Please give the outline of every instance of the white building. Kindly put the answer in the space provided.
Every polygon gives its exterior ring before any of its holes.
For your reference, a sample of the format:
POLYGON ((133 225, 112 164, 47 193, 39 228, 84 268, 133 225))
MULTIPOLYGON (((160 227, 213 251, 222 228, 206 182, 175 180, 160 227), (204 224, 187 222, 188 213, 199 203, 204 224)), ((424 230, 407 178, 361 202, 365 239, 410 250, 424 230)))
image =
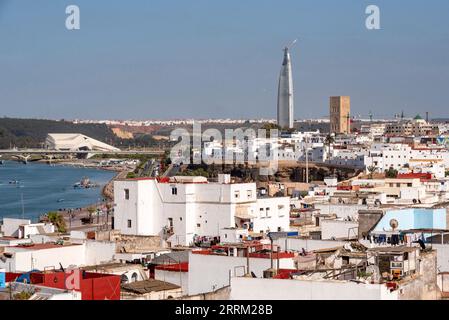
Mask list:
POLYGON ((231 289, 230 300, 328 300, 398 300, 398 292, 392 292, 383 284, 376 284, 358 283, 346 281, 324 280, 275 279, 236 277, 231 278, 231 289))
MULTIPOLYGON (((188 263, 163 266, 157 267, 155 271, 155 279, 172 283, 182 287, 183 295, 188 295, 190 296, 212 292, 230 285, 231 277, 238 276, 242 276, 246 273, 253 273, 258 277, 262 277, 264 271, 271 267, 270 253, 250 253, 248 259, 242 248, 230 248, 231 255, 218 254, 202 251, 194 251, 189 253, 189 259, 188 263)), ((282 269, 294 269, 295 264, 293 253, 283 252, 278 253, 276 251, 273 255, 273 266, 282 269)))
POLYGON ((120 180, 114 182, 115 216, 115 228, 120 230, 122 234, 143 236, 158 235, 162 237, 172 244, 189 245, 194 241, 195 236, 218 237, 223 228, 242 227, 256 232, 279 231, 289 230, 289 221, 290 199, 286 197, 274 198, 257 198, 256 183, 230 183, 229 175, 221 175, 218 183, 209 183, 205 177, 173 177, 170 181, 164 182, 153 179, 120 180))
POLYGON ((365 157, 365 167, 368 168, 372 166, 376 168, 378 172, 383 172, 391 168, 398 170, 402 168, 409 163, 410 158, 412 150, 410 146, 402 144, 373 144, 369 152, 365 157))
POLYGON ((29 239, 32 235, 43 234, 50 234, 55 232, 55 228, 53 224, 49 223, 38 223, 32 224, 31 221, 32 220, 24 219, 4 218, 0 230, 3 237, 13 237, 19 239, 29 239))
POLYGON ((53 150, 68 151, 90 151, 94 150, 99 151, 120 151, 119 149, 112 146, 89 137, 82 134, 75 133, 73 134, 68 134, 52 133, 47 136, 45 143, 45 148, 53 150))
POLYGON ((335 165, 347 166, 357 168, 365 168, 365 158, 368 152, 362 150, 344 149, 333 149, 332 156, 328 159, 327 163, 335 165))
POLYGON ((112 261, 116 250, 115 242, 86 241, 80 244, 73 243, 65 245, 50 243, 21 245, 10 247, 2 247, 3 251, 0 255, 0 269, 4 269, 8 272, 27 272, 33 270, 59 269, 61 264, 64 268, 75 266, 79 267, 84 266, 95 265, 112 261))

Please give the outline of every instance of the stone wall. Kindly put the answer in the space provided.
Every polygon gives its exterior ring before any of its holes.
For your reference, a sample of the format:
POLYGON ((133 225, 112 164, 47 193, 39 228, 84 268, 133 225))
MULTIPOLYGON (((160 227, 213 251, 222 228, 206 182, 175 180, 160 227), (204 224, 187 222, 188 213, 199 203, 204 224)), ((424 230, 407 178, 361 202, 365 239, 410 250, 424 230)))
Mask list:
POLYGON ((360 239, 367 235, 372 228, 380 221, 384 214, 383 210, 359 210, 358 215, 358 220, 359 224, 358 229, 358 235, 359 239, 360 239))
POLYGON ((441 298, 441 294, 437 284, 437 258, 436 251, 426 251, 428 252, 421 251, 419 270, 414 278, 403 283, 399 283, 399 300, 437 300, 441 298))
POLYGON ((213 292, 191 296, 184 296, 177 299, 175 300, 229 300, 230 296, 230 288, 229 286, 220 289, 213 292))
POLYGON ((161 248, 161 238, 158 236, 143 236, 123 235, 117 230, 110 231, 97 231, 95 235, 95 239, 99 241, 112 241, 116 242, 117 252, 123 253, 142 252, 146 251, 150 251, 161 248))
POLYGON ((121 235, 117 241, 117 251, 122 253, 131 252, 137 252, 150 251, 156 249, 161 248, 161 238, 158 236, 137 236, 121 235))

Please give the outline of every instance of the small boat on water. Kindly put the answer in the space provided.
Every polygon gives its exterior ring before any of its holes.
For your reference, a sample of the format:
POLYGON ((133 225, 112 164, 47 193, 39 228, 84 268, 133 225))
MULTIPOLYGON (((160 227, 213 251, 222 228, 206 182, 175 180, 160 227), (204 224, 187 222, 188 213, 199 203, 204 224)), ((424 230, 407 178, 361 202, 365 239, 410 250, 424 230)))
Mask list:
POLYGON ((20 181, 16 180, 13 180, 9 181, 9 184, 16 184, 14 185, 20 184, 20 181))
POLYGON ((76 189, 87 189, 99 187, 99 185, 90 181, 91 180, 87 177, 83 177, 83 179, 79 182, 75 183, 73 187, 76 189))
POLYGON ((56 201, 59 203, 63 202, 66 200, 64 199, 60 199, 56 201))

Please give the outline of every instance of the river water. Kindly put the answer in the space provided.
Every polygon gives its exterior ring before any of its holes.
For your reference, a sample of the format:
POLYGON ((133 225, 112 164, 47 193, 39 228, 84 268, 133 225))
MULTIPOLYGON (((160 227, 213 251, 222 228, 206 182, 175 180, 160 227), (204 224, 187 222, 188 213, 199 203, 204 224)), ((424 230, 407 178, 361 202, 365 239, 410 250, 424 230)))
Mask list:
POLYGON ((41 214, 61 209, 76 208, 81 208, 102 201, 102 187, 115 176, 115 172, 84 168, 79 168, 58 165, 52 166, 46 164, 30 163, 26 165, 11 161, 7 161, 2 165, 0 165, 0 219, 4 217, 17 218, 22 218, 22 217, 36 221, 41 214), (100 184, 99 188, 83 189, 74 189, 73 185, 81 180, 84 177, 88 177, 92 183, 100 184), (18 181, 12 185, 11 181, 18 181))

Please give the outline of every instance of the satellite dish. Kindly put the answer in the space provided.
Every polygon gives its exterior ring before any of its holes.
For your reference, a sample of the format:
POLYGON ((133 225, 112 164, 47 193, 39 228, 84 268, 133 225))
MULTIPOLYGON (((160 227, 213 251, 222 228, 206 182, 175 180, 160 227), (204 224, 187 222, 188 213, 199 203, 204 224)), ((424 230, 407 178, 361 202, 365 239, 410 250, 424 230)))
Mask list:
POLYGON ((390 225, 393 230, 395 230, 398 226, 399 224, 397 220, 395 219, 391 219, 390 221, 390 225))

